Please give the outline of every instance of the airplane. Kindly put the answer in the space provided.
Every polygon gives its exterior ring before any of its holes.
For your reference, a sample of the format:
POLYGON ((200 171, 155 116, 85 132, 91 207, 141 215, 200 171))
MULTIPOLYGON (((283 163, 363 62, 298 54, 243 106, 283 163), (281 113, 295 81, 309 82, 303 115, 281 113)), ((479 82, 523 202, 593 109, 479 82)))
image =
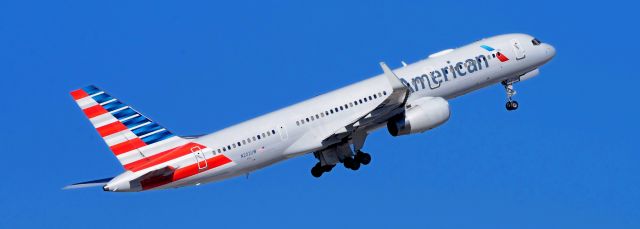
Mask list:
POLYGON ((114 177, 68 185, 65 189, 102 186, 104 191, 115 192, 135 192, 193 186, 243 175, 287 159, 312 153, 317 162, 311 169, 312 177, 320 177, 341 163, 348 169, 355 170, 371 162, 371 154, 362 151, 367 135, 384 127, 393 137, 421 133, 439 126, 448 121, 451 112, 448 100, 500 82, 505 89, 507 100, 505 107, 509 111, 516 110, 520 105, 512 98, 516 93, 513 84, 538 76, 540 67, 550 61, 557 54, 554 47, 526 34, 506 34, 480 40, 458 48, 445 50, 432 54, 427 58, 411 64, 402 63, 402 67, 392 70, 384 62, 380 62, 381 74, 209 134, 200 136, 179 136, 97 87, 92 85, 72 91, 71 95, 126 171, 114 177))

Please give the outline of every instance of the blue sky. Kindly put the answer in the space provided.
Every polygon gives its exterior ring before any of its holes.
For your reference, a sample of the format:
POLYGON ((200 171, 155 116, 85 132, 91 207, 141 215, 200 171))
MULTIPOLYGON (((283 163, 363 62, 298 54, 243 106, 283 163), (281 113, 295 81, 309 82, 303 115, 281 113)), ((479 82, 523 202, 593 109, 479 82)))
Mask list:
POLYGON ((25 1, 0 1, 0 95, 4 98, 0 118, 0 150, 4 175, 0 185, 0 228, 138 228, 142 227, 269 228, 277 227, 332 228, 357 227, 378 228, 402 227, 419 228, 640 228, 640 159, 638 143, 637 72, 637 3, 631 1, 602 3, 550 1, 472 1, 466 2, 360 1, 356 2, 210 1, 25 1), (511 32, 529 33, 555 46, 559 55, 541 70, 541 76, 516 86, 521 107, 516 113, 504 111, 504 92, 500 86, 490 87, 451 101, 452 117, 448 123, 426 134, 394 138, 382 130, 369 137, 365 149, 373 155, 372 163, 356 172, 339 168, 317 180, 308 171, 315 163, 313 156, 298 157, 243 177, 197 187, 146 193, 106 193, 98 189, 63 191, 59 189, 68 183, 112 176, 121 172, 120 166, 69 96, 68 91, 93 83, 181 135, 207 133, 380 73, 379 60, 397 68, 401 61, 414 62, 443 49, 464 45, 480 38, 511 32))

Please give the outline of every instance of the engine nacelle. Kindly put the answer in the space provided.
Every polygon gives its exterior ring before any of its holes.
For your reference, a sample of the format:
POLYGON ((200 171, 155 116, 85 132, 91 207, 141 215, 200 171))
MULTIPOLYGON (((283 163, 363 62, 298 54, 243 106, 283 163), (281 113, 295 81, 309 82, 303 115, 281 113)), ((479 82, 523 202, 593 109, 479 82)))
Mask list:
POLYGON ((434 128, 442 124, 448 120, 450 116, 450 110, 448 102, 444 99, 440 97, 424 97, 411 102, 407 107, 408 107, 404 114, 391 119, 387 123, 389 133, 393 136, 407 135, 409 134, 420 133, 434 128))

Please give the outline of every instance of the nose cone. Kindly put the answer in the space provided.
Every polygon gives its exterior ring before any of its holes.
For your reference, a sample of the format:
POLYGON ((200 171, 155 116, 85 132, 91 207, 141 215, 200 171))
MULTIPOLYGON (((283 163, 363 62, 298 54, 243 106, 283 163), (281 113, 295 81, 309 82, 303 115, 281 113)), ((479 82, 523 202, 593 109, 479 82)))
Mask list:
POLYGON ((548 59, 549 60, 553 58, 556 54, 556 51, 554 47, 548 44, 545 43, 541 45, 545 46, 544 47, 546 55, 548 59))

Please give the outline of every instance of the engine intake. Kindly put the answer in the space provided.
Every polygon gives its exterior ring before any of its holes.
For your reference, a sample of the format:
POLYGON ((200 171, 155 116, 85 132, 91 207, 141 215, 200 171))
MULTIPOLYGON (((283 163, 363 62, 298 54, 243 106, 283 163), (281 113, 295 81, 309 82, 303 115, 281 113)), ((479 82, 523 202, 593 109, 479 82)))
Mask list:
POLYGON ((387 127, 389 132, 392 136, 409 135, 407 134, 421 133, 439 126, 448 120, 450 116, 450 110, 448 102, 444 99, 440 97, 424 97, 411 102, 407 107, 408 107, 404 114, 394 117, 387 122, 387 127))

